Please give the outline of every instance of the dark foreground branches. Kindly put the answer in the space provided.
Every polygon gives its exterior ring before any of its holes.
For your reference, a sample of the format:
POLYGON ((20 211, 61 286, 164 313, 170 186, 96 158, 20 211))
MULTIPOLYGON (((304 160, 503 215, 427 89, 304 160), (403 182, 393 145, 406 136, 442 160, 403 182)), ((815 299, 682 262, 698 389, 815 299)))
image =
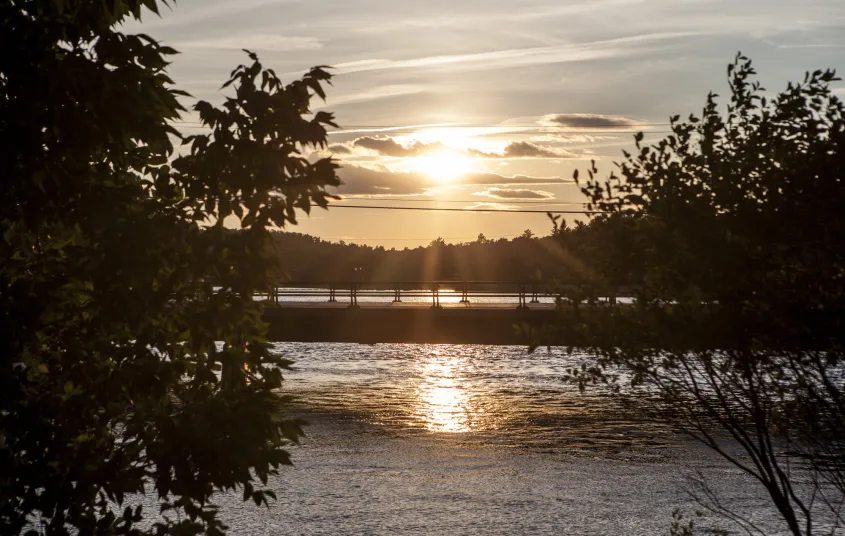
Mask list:
POLYGON ((211 500, 219 490, 239 490, 245 499, 264 505, 274 496, 263 484, 289 459, 284 447, 300 435, 300 423, 284 418, 285 398, 278 393, 286 361, 269 351, 253 291, 271 286, 275 260, 266 254, 270 238, 267 226, 296 223, 296 210, 326 205, 325 186, 338 184, 332 160, 307 161, 298 151, 324 145, 331 114, 309 112, 310 100, 331 77, 319 67, 286 86, 256 59, 233 70, 222 108, 201 101, 193 107, 207 133, 182 140, 187 147, 177 155, 171 143, 181 137, 173 127, 189 95, 174 88, 165 70, 174 51, 145 35, 128 35, 117 30, 124 20, 158 8, 156 0, 123 0, 114 2, 15 0, 0 3, 0 177, 0 534, 219 534, 226 529, 211 500), (123 504, 128 495, 143 492, 158 499, 162 515, 123 504), (240 217, 243 233, 224 232, 223 220, 240 217))
MULTIPOLYGON (((572 371, 572 380, 584 387, 596 382, 614 382, 621 390, 634 389, 660 402, 653 418, 667 421, 713 448, 763 485, 792 534, 833 533, 841 525, 845 467, 845 375, 845 214, 845 121, 842 103, 828 87, 836 79, 833 71, 815 71, 777 95, 768 96, 755 80, 750 61, 741 56, 727 69, 731 96, 724 113, 712 93, 700 116, 672 117, 672 134, 653 146, 642 145, 638 134, 636 152, 626 156, 608 178, 599 178, 595 165, 579 178, 591 206, 612 212, 592 223, 604 228, 613 248, 590 243, 576 255, 586 263, 593 282, 579 295, 570 295, 561 320, 545 341, 570 340, 595 350, 600 357, 595 367, 572 371), (637 281, 634 303, 619 305, 599 301, 596 297, 612 295, 622 281, 637 281)), ((731 516, 751 532, 755 529, 743 512, 724 510, 705 484, 699 488, 704 505, 731 516)))

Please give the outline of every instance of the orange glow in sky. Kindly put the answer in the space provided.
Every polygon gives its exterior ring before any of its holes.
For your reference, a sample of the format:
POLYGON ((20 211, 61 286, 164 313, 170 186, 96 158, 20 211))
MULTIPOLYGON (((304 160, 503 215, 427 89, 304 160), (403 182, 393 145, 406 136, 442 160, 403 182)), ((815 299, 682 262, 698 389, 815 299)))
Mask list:
POLYGON ((409 159, 407 169, 425 174, 437 182, 448 183, 461 176, 471 171, 472 163, 470 158, 462 154, 455 152, 446 150, 442 150, 429 154, 409 159))

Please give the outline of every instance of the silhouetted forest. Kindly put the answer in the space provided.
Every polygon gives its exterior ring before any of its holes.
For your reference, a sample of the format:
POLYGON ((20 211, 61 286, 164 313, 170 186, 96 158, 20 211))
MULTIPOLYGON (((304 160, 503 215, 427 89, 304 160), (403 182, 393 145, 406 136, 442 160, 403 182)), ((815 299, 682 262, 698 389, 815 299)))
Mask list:
POLYGON ((287 232, 273 233, 283 272, 277 275, 283 280, 311 282, 358 281, 417 281, 448 280, 489 281, 529 281, 540 277, 544 280, 556 279, 571 282, 578 278, 584 267, 588 250, 598 246, 596 229, 599 223, 568 228, 556 229, 550 236, 536 237, 529 230, 517 238, 490 240, 479 234, 478 239, 470 243, 448 244, 439 237, 426 246, 398 249, 326 241, 306 234, 287 232))

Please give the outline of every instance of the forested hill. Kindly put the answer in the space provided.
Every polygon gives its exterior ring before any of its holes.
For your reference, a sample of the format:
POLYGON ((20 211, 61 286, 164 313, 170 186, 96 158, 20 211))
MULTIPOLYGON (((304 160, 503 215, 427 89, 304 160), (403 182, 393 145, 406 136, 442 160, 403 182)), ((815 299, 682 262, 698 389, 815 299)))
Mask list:
POLYGON ((482 235, 474 242, 458 244, 447 244, 441 239, 433 240, 428 246, 400 250, 324 241, 317 237, 298 233, 275 232, 275 240, 283 271, 281 276, 284 280, 310 282, 330 282, 351 281, 356 268, 360 269, 355 276, 358 281, 429 281, 434 280, 507 281, 528 281, 541 275, 543 279, 571 280, 585 263, 575 257, 572 245, 573 240, 579 242, 593 234, 589 226, 583 226, 553 236, 541 237, 531 236, 530 232, 513 239, 488 240, 482 235))

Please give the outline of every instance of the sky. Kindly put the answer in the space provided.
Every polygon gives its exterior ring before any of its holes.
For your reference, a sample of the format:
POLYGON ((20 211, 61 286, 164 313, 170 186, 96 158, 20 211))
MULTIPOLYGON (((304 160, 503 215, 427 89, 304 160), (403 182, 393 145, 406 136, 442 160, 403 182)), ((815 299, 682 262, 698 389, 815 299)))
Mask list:
MULTIPOLYGON (((639 130, 650 143, 665 135, 669 116, 700 112, 708 91, 727 94, 726 66, 740 50, 754 61, 762 85, 774 93, 809 70, 831 67, 845 73, 845 0, 423 0, 180 0, 170 10, 163 8, 161 19, 148 13, 142 24, 128 23, 126 31, 142 31, 180 51, 169 70, 176 84, 196 98, 220 104, 227 93, 219 88, 234 67, 249 60, 240 49, 250 49, 287 82, 316 65, 331 65, 334 78, 325 103, 315 100, 315 108, 333 112, 341 129, 331 133, 329 151, 341 164, 337 208, 316 211, 288 230, 316 235, 325 239, 400 248, 424 245, 439 236, 450 242, 472 241, 482 232, 487 238, 514 237, 529 229, 539 236, 552 229, 546 214, 501 212, 505 210, 581 210, 584 199, 570 177, 595 159, 601 175, 609 173, 639 130), (479 212, 399 211, 339 208, 344 205, 485 209, 479 212)), ((179 129, 194 134, 200 129, 195 116, 186 115, 179 129)), ((845 98, 845 84, 838 82, 835 90, 845 98)), ((566 215, 567 221, 586 220, 586 216, 566 215)))

